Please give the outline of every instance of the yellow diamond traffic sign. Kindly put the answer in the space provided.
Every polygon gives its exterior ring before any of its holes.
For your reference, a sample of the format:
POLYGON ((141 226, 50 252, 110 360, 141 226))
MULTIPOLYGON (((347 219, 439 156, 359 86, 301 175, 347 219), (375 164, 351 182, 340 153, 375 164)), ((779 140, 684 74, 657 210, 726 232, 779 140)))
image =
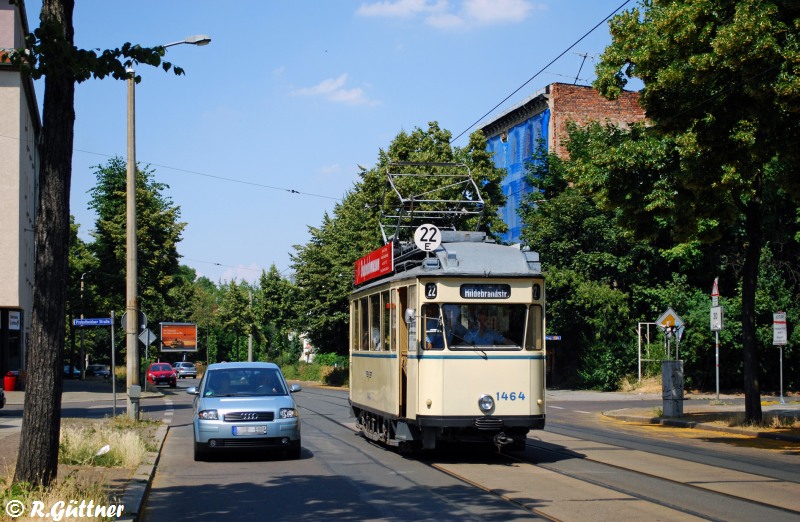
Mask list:
POLYGON ((682 319, 669 307, 656 321, 657 325, 663 329, 674 327, 678 328, 684 325, 682 319))

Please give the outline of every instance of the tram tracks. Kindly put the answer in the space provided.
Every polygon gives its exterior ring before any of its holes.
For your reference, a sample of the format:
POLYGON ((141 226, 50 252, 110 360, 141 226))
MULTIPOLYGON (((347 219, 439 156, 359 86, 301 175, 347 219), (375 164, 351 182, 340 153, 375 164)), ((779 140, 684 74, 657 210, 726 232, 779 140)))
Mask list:
MULTIPOLYGON (((467 453, 424 456, 417 461, 547 520, 563 520, 611 518, 618 520, 652 518, 671 520, 746 520, 798 520, 800 508, 792 503, 798 483, 766 476, 699 464, 691 461, 623 448, 546 432, 535 432, 547 436, 536 440, 529 437, 524 454, 467 453)), ((347 407, 347 398, 314 390, 314 399, 330 406, 347 407)), ((341 422, 341 417, 305 408, 310 412, 355 432, 354 423, 341 422)))

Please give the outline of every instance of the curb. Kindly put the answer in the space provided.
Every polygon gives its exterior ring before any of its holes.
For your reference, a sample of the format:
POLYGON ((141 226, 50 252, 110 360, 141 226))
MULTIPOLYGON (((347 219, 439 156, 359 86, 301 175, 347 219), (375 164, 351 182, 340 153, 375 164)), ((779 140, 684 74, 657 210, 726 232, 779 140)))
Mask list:
POLYGON ((650 417, 638 415, 610 412, 604 412, 603 415, 609 418, 626 422, 656 424, 669 427, 688 428, 698 429, 708 431, 726 433, 780 441, 800 443, 800 437, 791 435, 769 432, 757 432, 740 428, 722 426, 706 423, 677 419, 657 417, 650 417))
POLYGON ((124 516, 116 520, 128 522, 138 522, 143 506, 151 485, 169 427, 169 423, 163 423, 157 430, 155 435, 157 448, 157 451, 147 453, 146 461, 138 467, 125 489, 125 492, 120 503, 125 506, 124 516))

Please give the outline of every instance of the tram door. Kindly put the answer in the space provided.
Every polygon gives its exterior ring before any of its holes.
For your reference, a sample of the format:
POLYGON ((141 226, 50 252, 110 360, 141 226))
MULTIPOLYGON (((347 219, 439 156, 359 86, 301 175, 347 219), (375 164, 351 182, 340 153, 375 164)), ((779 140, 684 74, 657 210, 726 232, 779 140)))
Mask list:
POLYGON ((397 333, 398 351, 400 356, 399 397, 398 403, 399 407, 399 417, 403 418, 406 416, 407 374, 408 347, 409 327, 405 312, 408 308, 408 298, 407 287, 399 287, 397 291, 398 308, 400 317, 398 322, 399 328, 397 333))

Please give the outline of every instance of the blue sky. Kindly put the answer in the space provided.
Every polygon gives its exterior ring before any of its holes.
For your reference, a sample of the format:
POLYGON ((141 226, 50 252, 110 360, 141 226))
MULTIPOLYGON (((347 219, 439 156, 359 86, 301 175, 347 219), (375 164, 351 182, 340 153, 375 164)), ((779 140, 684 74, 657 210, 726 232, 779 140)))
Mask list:
MULTIPOLYGON (((464 146, 476 120, 486 121, 553 82, 589 84, 594 78, 594 65, 610 39, 605 22, 488 116, 483 116, 623 4, 625 0, 233 0, 226 2, 203 0, 77 0, 74 16, 76 46, 103 50, 131 42, 149 46, 167 44, 198 33, 211 36, 212 44, 202 47, 183 45, 168 48, 166 59, 186 69, 185 77, 142 66, 137 71, 143 78, 136 88, 137 161, 156 170, 156 179, 170 186, 165 195, 181 208, 181 219, 188 223, 178 248, 182 261, 213 281, 254 280, 273 264, 288 275, 293 246, 309 241, 308 226, 317 226, 357 179, 358 164, 370 168, 396 135, 434 121, 460 138, 453 145, 464 146)), ((105 78, 77 85, 71 209, 86 241, 96 218, 87 205, 96 167, 126 153, 126 83, 105 78)), ((37 27, 41 1, 27 0, 30 29, 37 27)), ((42 100, 43 83, 37 83, 37 96, 42 100)))

